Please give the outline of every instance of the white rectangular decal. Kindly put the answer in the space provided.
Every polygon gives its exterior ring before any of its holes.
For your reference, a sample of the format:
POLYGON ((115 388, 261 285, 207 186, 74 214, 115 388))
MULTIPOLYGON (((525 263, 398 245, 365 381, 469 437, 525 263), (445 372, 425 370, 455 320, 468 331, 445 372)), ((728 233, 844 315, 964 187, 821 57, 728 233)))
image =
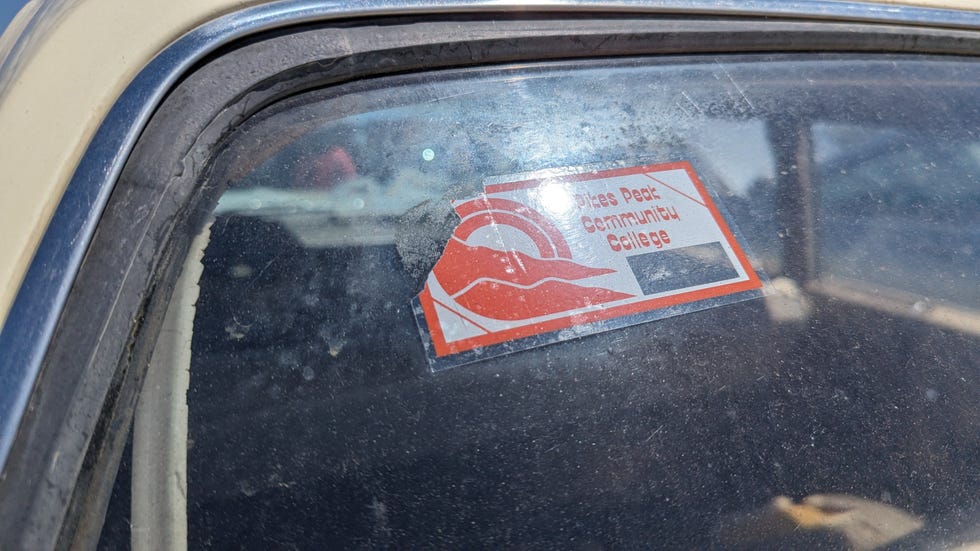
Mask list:
POLYGON ((748 298, 763 285, 721 214, 688 162, 681 162, 569 174, 487 184, 483 194, 451 204, 461 219, 416 302, 416 312, 434 369, 589 334, 748 298), (706 300, 727 296, 732 300, 703 304, 706 300), (665 308, 691 304, 688 309, 665 308))

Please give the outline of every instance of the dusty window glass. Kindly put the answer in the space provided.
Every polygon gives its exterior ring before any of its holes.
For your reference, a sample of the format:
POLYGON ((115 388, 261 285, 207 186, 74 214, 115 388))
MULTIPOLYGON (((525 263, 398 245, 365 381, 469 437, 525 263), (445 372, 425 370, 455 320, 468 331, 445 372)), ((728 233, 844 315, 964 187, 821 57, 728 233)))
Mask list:
POLYGON ((190 547, 529 547, 798 548, 823 544, 842 549, 965 544, 978 535, 980 508, 980 387, 977 383, 980 329, 980 134, 980 65, 956 58, 800 55, 662 59, 493 68, 390 78, 315 92, 284 101, 244 124, 216 159, 209 184, 222 189, 204 258, 191 349, 186 512, 190 547), (450 203, 480 192, 485 178, 566 167, 638 165, 687 161, 733 223, 753 265, 770 278, 765 297, 586 336, 436 372, 430 371, 412 303, 459 222, 450 203))
POLYGON ((902 121, 877 121, 863 125, 821 122, 814 126, 816 173, 820 193, 819 214, 825 272, 841 278, 914 294, 925 300, 936 300, 980 311, 980 288, 977 276, 977 248, 980 244, 980 183, 977 176, 980 172, 980 123, 974 115, 949 114, 956 124, 938 120, 926 125, 896 126, 902 121))

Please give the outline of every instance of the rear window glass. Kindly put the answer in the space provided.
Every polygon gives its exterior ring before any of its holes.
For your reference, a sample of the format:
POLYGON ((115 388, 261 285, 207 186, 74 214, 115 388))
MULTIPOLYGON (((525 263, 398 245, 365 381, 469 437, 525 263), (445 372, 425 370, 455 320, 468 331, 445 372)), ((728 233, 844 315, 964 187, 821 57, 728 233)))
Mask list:
MULTIPOLYGON (((680 548, 803 546, 866 549, 893 544, 958 543, 980 520, 980 408, 980 284, 980 103, 978 63, 949 57, 762 55, 498 67, 396 77, 309 93, 283 101, 247 122, 216 157, 208 185, 224 190, 213 216, 191 343, 187 498, 190 547, 653 547, 680 548), (582 322, 541 334, 561 337, 482 354, 479 347, 452 369, 432 370, 431 338, 414 302, 461 224, 453 204, 481 195, 489 183, 542 174, 564 175, 669 163, 688 163, 717 212, 759 279, 759 292, 744 300, 669 311, 659 320, 604 326, 582 322)), ((492 284, 497 311, 520 308, 537 282, 508 295, 492 284)), ((567 219, 544 213, 562 232, 567 219)))

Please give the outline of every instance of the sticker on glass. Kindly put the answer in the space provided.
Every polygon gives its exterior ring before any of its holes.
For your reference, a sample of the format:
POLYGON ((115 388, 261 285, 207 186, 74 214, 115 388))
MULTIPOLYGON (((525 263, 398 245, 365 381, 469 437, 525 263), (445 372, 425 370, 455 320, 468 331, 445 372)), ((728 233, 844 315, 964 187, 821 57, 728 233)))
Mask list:
POLYGON ((688 162, 499 180, 484 186, 484 194, 451 203, 460 220, 414 305, 432 367, 436 370, 480 359, 760 296, 762 283, 728 223, 688 162))

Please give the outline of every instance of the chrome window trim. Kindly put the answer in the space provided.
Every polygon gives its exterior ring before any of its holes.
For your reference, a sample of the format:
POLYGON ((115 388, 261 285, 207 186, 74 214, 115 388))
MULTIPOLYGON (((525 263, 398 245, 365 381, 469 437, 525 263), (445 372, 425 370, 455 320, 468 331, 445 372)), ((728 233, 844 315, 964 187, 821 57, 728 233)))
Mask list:
MULTIPOLYGON (((954 29, 980 29, 980 12, 826 0, 627 0, 596 2, 565 0, 522 2, 511 0, 362 0, 356 7, 343 2, 327 2, 320 0, 285 0, 244 9, 216 18, 179 38, 147 64, 121 94, 102 122, 76 168, 34 256, 0 332, 0 456, 0 466, 4 466, 58 320, 77 271, 111 191, 141 131, 171 86, 195 63, 222 46, 246 36, 284 26, 357 17, 515 11, 599 12, 638 15, 686 14, 691 15, 777 17, 792 19, 882 23, 954 29)), ((13 75, 0 75, 0 82, 13 75)))

